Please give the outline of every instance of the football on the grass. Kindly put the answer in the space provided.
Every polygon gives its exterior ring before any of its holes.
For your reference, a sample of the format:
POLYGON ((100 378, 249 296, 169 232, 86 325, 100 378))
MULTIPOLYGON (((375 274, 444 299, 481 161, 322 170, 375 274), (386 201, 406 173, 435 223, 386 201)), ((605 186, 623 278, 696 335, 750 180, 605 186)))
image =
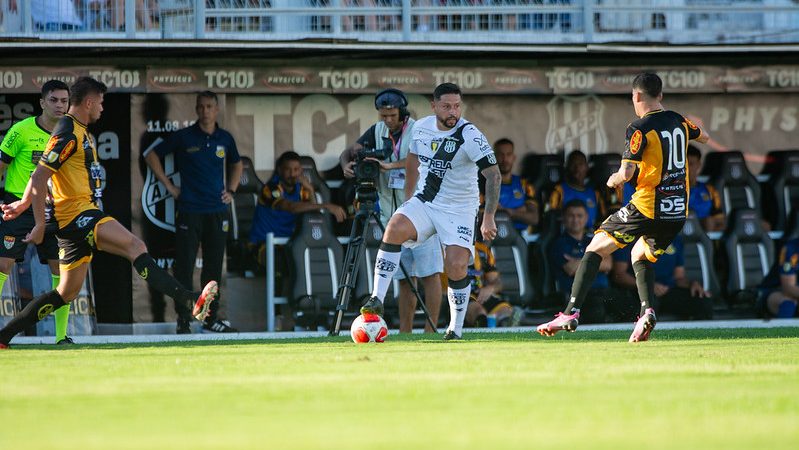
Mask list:
POLYGON ((388 333, 386 322, 379 315, 369 314, 361 314, 353 322, 351 328, 351 337, 355 343, 367 343, 372 342, 383 343, 388 333))

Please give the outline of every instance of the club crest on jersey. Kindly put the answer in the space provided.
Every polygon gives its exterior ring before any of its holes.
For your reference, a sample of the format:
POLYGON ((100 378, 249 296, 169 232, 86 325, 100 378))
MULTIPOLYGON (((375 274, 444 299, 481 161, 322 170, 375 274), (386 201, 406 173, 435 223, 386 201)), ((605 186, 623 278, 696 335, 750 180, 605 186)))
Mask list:
POLYGON ((216 149, 215 155, 219 158, 224 158, 226 153, 226 150, 224 146, 220 145, 218 145, 216 149))
POLYGON ((14 245, 15 241, 15 237, 6 235, 5 237, 4 235, 4 245, 7 250, 10 250, 14 245))
POLYGON ((630 138, 629 147, 631 154, 635 155, 639 152, 642 141, 643 136, 641 130, 636 130, 630 138))
POLYGON ((689 128, 695 130, 699 128, 690 120, 688 118, 684 118, 686 124, 689 128))
MULTIPOLYGON (((58 156, 59 162, 63 163, 67 159, 75 152, 76 145, 74 140, 70 140, 61 151, 58 156)), ((49 162, 50 157, 48 157, 49 162)))
POLYGON ((576 149, 592 149, 594 153, 606 153, 608 140, 604 128, 604 103, 595 95, 573 96, 558 95, 547 104, 547 109, 549 116, 549 125, 545 141, 546 153, 555 154, 561 151, 569 152, 576 149))

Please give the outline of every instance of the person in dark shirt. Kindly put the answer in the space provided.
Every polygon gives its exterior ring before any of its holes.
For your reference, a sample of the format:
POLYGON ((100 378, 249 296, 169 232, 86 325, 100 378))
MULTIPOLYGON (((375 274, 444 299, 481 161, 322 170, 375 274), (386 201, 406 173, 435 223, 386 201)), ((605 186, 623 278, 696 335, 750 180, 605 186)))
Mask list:
POLYGON ((324 209, 330 212, 339 223, 345 219, 346 213, 340 206, 330 203, 320 204, 314 203, 315 195, 310 181, 303 177, 300 157, 295 151, 286 151, 278 158, 276 175, 264 185, 257 205, 249 238, 252 245, 261 245, 265 240, 267 233, 272 232, 277 237, 289 237, 294 233, 296 221, 296 215, 306 212, 324 209))
MULTIPOLYGON (((656 297, 655 306, 662 314, 674 314, 681 320, 711 320, 713 313, 713 303, 711 297, 711 292, 705 290, 700 282, 696 280, 689 280, 685 274, 683 243, 678 235, 653 265, 655 275, 654 292, 656 297)), ((631 246, 615 251, 613 255, 613 268, 611 273, 614 283, 637 300, 636 281, 630 261, 631 246)))
MULTIPOLYGON (((555 279, 557 291, 565 296, 571 292, 574 276, 587 247, 593 236, 592 232, 587 231, 588 212, 584 203, 578 199, 573 199, 565 205, 563 212, 563 232, 550 245, 548 249, 548 261, 555 279)), ((599 272, 589 291, 588 300, 582 309, 581 316, 584 322, 605 322, 605 304, 611 299, 608 292, 609 284, 607 273, 611 270, 612 262, 610 256, 603 258, 599 268, 599 272)))
MULTIPOLYGON (((196 96, 196 111, 198 118, 196 123, 174 133, 156 147, 145 152, 145 160, 155 176, 177 201, 175 278, 190 291, 193 285, 193 276, 198 247, 202 246, 203 264, 200 283, 221 279, 222 266, 229 225, 229 205, 238 186, 243 167, 235 141, 230 133, 218 126, 217 121, 219 110, 217 95, 205 90, 196 96), (180 183, 179 188, 165 173, 159 157, 163 157, 173 152, 180 183)), ((218 318, 219 302, 215 301, 202 329, 213 332, 236 332, 228 323, 218 318)), ((178 333, 190 333, 187 321, 178 318, 178 333)))
POLYGON ((588 226, 592 227, 600 220, 604 218, 604 207, 601 202, 599 193, 588 180, 588 163, 586 155, 581 150, 574 150, 568 155, 566 164, 564 181, 555 186, 551 194, 549 203, 550 209, 559 210, 566 204, 574 199, 581 200, 586 206, 588 213, 588 226))
POLYGON ((703 182, 698 182, 698 176, 702 168, 701 161, 701 151, 696 147, 689 144, 687 149, 688 177, 690 187, 689 202, 688 206, 689 210, 694 212, 696 216, 700 221, 705 232, 723 231, 725 223, 725 216, 721 207, 721 199, 714 187, 703 182))
POLYGON ((521 232, 524 231, 533 232, 539 221, 539 208, 534 187, 519 176, 512 173, 513 167, 516 157, 514 150, 514 143, 509 139, 503 138, 496 141, 494 145, 494 150, 502 179, 502 183, 500 188, 499 209, 507 212, 513 221, 515 228, 521 232))
POLYGON ((799 237, 787 242, 781 250, 777 262, 762 283, 762 289, 769 313, 778 318, 791 318, 796 316, 799 299, 799 262, 799 237))

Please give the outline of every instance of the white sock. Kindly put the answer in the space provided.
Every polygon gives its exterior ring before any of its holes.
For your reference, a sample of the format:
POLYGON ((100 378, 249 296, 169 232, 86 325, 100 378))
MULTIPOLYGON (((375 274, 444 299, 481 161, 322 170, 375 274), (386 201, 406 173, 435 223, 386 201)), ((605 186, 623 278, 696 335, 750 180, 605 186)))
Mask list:
POLYGON ((471 286, 468 277, 458 281, 449 280, 448 294, 448 298, 450 309, 450 323, 446 331, 454 331, 458 336, 462 336, 462 331, 471 291, 471 286), (464 283, 466 287, 458 287, 463 285, 464 283))
POLYGON ((401 250, 393 251, 383 250, 383 244, 377 254, 374 272, 373 296, 378 298, 383 303, 386 293, 391 283, 393 276, 398 271, 401 254, 401 250))

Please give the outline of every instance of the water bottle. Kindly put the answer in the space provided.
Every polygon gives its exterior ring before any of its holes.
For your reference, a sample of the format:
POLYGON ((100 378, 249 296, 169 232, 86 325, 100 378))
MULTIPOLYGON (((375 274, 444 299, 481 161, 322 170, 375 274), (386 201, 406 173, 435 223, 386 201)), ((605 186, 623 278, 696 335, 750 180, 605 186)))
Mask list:
POLYGON ((496 328, 497 324, 496 315, 494 314, 489 314, 487 317, 487 327, 490 328, 496 328))

